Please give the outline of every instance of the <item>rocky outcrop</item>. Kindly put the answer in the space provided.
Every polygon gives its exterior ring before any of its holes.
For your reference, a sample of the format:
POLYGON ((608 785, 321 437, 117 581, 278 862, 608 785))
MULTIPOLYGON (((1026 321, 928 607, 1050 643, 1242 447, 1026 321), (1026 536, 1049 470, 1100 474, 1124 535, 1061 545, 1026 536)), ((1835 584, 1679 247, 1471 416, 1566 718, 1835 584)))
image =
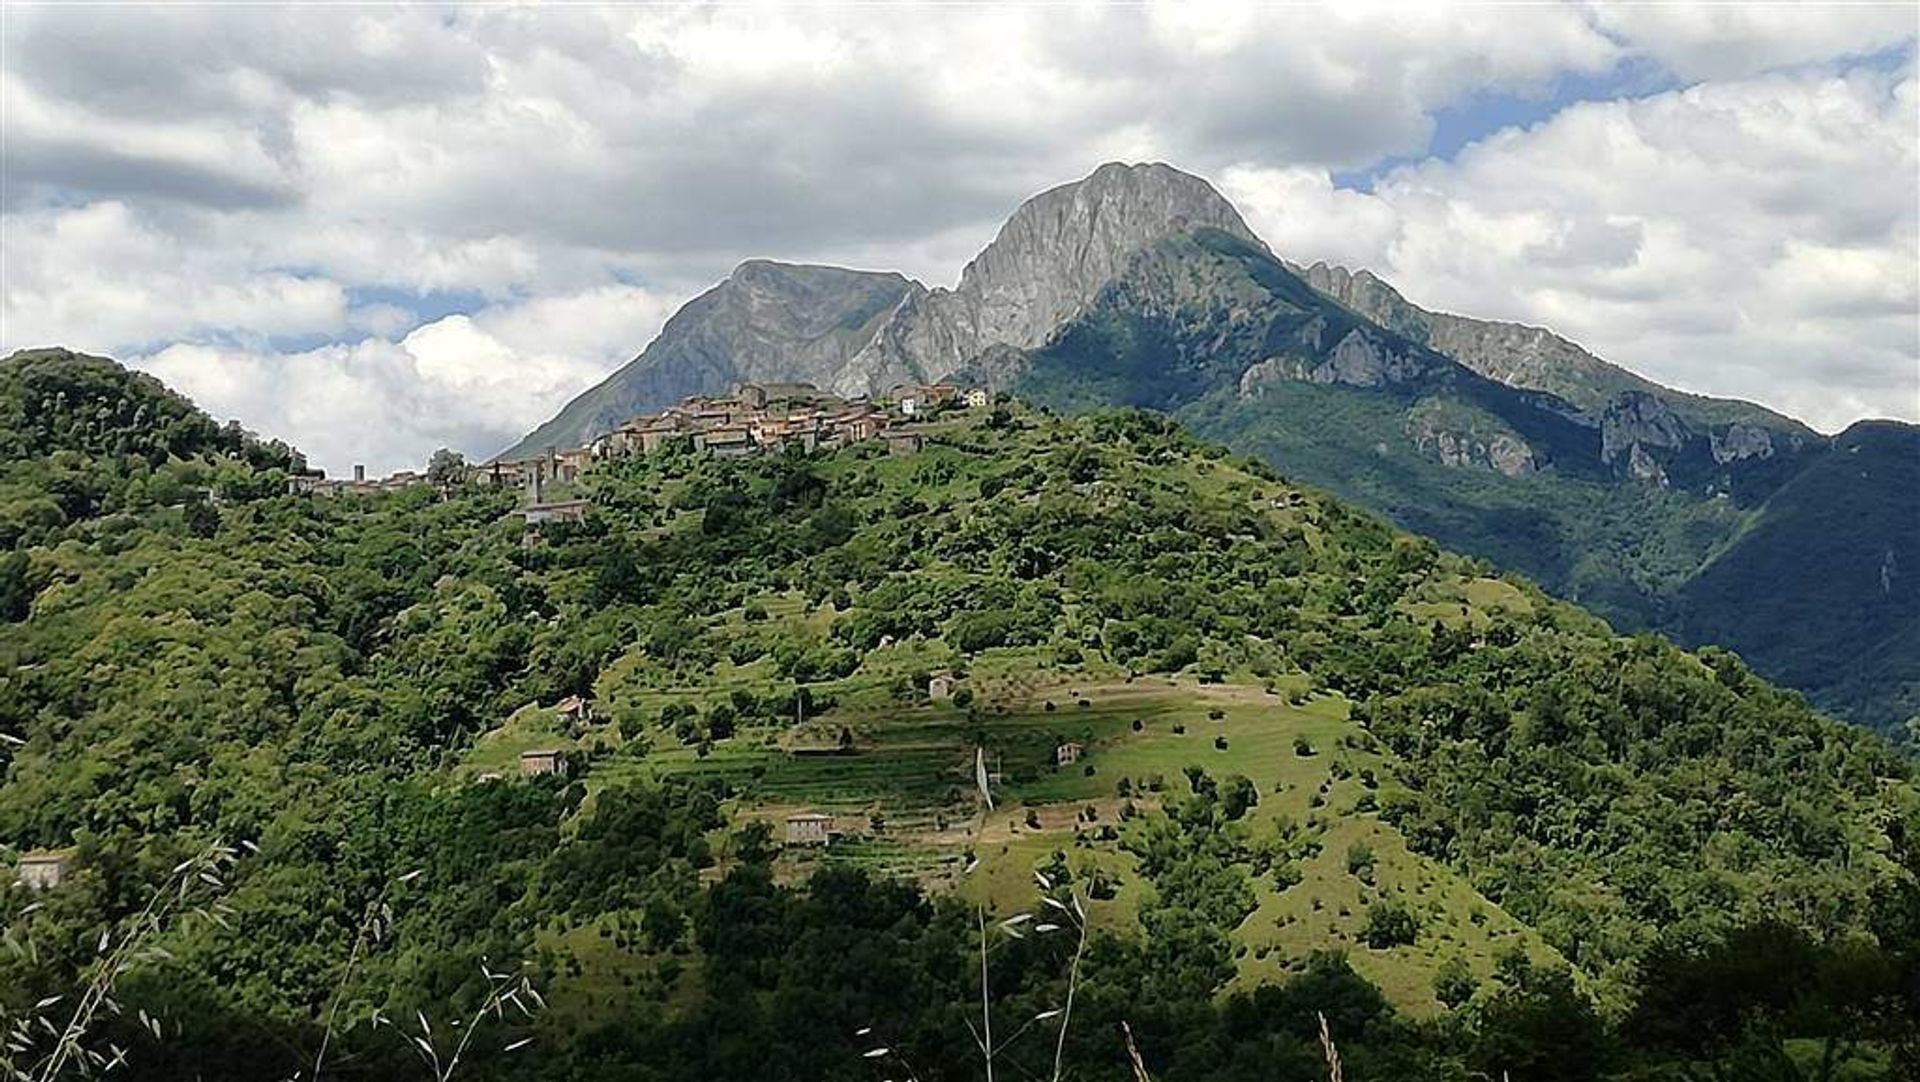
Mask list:
POLYGON ((1799 423, 1751 403, 1702 397, 1672 390, 1597 357, 1580 346, 1544 328, 1508 322, 1492 321, 1427 310, 1408 302, 1398 291, 1367 270, 1351 270, 1321 262, 1297 271, 1314 288, 1377 324, 1449 357, 1481 375, 1511 386, 1546 392, 1563 399, 1588 416, 1597 416, 1622 394, 1636 391, 1659 399, 1694 428, 1726 423, 1803 439, 1814 435, 1799 423))
POLYGON ((1341 338, 1324 361, 1310 370, 1309 377, 1313 382, 1365 387, 1381 387, 1417 378, 1427 367, 1410 351, 1363 328, 1355 328, 1341 338))
POLYGON ((1720 464, 1751 459, 1769 459, 1775 452, 1774 442, 1770 430, 1754 425, 1735 423, 1722 430, 1709 433, 1712 456, 1715 462, 1720 464))
POLYGON ((1458 468, 1486 468, 1510 477, 1521 477, 1535 472, 1544 465, 1534 450, 1523 438, 1492 418, 1445 400, 1429 398, 1422 401, 1409 411, 1406 424, 1407 435, 1417 448, 1443 464, 1458 468))
POLYGON ((1683 420, 1661 399, 1645 393, 1630 391, 1617 396, 1604 410, 1600 422, 1602 462, 1625 470, 1630 476, 1664 485, 1667 479, 1659 458, 1685 446, 1692 434, 1683 420))
POLYGON ((1021 204, 992 241, 967 265, 955 290, 933 290, 907 305, 855 360, 855 368, 905 369, 943 377, 992 347, 1007 346, 1022 350, 1040 347, 1067 321, 1085 311, 1104 287, 1127 271, 1136 258, 1163 240, 1203 228, 1215 229, 1266 250, 1228 201, 1202 179, 1158 163, 1133 165, 1108 163, 1083 180, 1044 192, 1021 204))

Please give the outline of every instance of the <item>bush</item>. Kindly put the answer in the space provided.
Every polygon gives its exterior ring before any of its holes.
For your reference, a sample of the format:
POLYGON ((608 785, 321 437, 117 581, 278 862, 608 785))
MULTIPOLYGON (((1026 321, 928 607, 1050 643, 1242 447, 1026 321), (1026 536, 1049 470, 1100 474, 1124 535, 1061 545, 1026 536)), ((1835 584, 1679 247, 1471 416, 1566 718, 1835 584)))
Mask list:
POLYGON ((1371 881, 1374 869, 1374 854, 1370 846, 1365 841, 1353 843, 1348 849, 1346 863, 1348 872, 1366 881, 1371 881))
POLYGON ((1413 944, 1419 931, 1419 922, 1412 912, 1398 902, 1385 901, 1371 907, 1362 936, 1369 947, 1375 949, 1387 949, 1397 946, 1413 944))
POLYGON ((1449 1009, 1454 1009, 1470 1000, 1478 987, 1478 982, 1464 960, 1458 954, 1448 958, 1435 975, 1433 982, 1435 998, 1449 1009))

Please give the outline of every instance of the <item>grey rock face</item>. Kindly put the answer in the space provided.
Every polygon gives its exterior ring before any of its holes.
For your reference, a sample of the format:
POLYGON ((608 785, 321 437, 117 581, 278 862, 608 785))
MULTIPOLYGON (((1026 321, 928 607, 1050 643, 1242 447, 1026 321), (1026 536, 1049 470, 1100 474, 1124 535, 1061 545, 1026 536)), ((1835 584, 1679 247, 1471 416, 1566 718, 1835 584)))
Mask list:
POLYGON ((845 395, 876 393, 898 382, 944 379, 989 353, 992 362, 975 367, 1005 385, 1017 376, 1020 351, 1040 346, 1065 322, 1082 311, 1136 256, 1160 240, 1203 227, 1217 229, 1265 249, 1229 202, 1202 179, 1161 164, 1108 164, 1082 180, 1043 192, 1022 204, 985 249, 965 268, 958 288, 930 290, 900 275, 754 261, 742 264, 727 280, 683 307, 642 354, 504 454, 509 458, 550 444, 574 446, 640 412, 658 409, 689 395, 721 393, 740 381, 806 381, 845 395))
POLYGON ((803 381, 844 393, 915 376, 879 364, 862 370, 849 367, 854 358, 896 311, 926 290, 902 275, 754 260, 741 264, 727 279, 682 307, 640 356, 573 401, 555 417, 501 456, 512 459, 552 446, 574 447, 642 412, 659 409, 690 395, 725 392, 738 382, 803 381))
POLYGON ((1628 392, 1620 395, 1609 404, 1601 418, 1601 461, 1611 464, 1639 448, 1675 450, 1683 446, 1691 434, 1683 421, 1660 399, 1644 393, 1628 392))
POLYGON ((1431 398, 1422 401, 1409 411, 1406 422, 1407 435, 1417 448, 1445 465, 1460 468, 1486 468, 1510 477, 1519 477, 1536 472, 1544 465, 1534 450, 1524 439, 1494 419, 1483 414, 1475 415, 1454 404, 1431 398))
POLYGON ((1710 433, 1711 452, 1715 462, 1721 464, 1753 458, 1770 458, 1775 452, 1773 440, 1768 430, 1757 426, 1740 423, 1736 423, 1723 430, 1710 433))
POLYGON ((1058 325, 1085 308, 1105 283, 1121 274, 1132 257, 1164 237, 1207 226, 1263 247, 1232 206, 1205 181, 1158 163, 1129 166, 1109 163, 1081 181, 1044 192, 1022 204, 989 245, 964 269, 956 295, 967 303, 979 341, 1029 348, 1042 344, 1058 325))
POLYGON ((1693 435, 1684 421, 1661 399, 1645 393, 1629 391, 1617 396, 1602 414, 1600 425, 1602 463, 1623 466, 1630 476, 1665 486, 1667 478, 1656 452, 1671 452, 1681 449, 1693 435))
POLYGON ((1043 192, 1020 205, 991 243, 964 268, 958 288, 934 290, 905 308, 856 360, 856 366, 918 371, 933 379, 945 376, 996 345, 1029 350, 1043 345, 1064 322, 1083 312, 1106 284, 1122 274, 1136 257, 1164 239, 1202 227, 1217 229, 1264 248, 1228 201, 1203 180, 1159 163, 1131 165, 1108 163, 1083 180, 1043 192))
POLYGON ((1365 387, 1385 386, 1418 377, 1426 368, 1405 351, 1395 347, 1363 329, 1353 329, 1336 344, 1327 360, 1313 369, 1308 376, 1313 382, 1334 383, 1365 387))

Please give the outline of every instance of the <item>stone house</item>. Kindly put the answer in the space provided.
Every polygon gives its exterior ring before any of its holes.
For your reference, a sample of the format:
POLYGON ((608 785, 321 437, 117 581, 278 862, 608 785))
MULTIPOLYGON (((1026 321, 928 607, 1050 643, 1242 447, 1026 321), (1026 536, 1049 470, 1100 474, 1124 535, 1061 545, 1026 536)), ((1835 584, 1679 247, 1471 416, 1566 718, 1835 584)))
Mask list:
POLYGON ((63 884, 73 870, 74 860, 71 851, 38 851, 25 854, 20 859, 17 873, 19 882, 30 890, 39 891, 58 887, 63 884))
POLYGON ((1057 746, 1055 755, 1057 767, 1063 767, 1078 762, 1083 752, 1083 745, 1077 742, 1066 742, 1057 746))
POLYGON ((592 705, 590 701, 580 696, 574 695, 563 699, 555 705, 554 710, 565 720, 576 724, 588 721, 592 715, 592 705))
POLYGON ((919 433, 900 431, 888 431, 883 434, 890 454, 905 455, 919 451, 923 445, 923 440, 919 433))
POLYGON ((755 448, 747 428, 729 425, 698 433, 695 437, 696 448, 721 457, 743 457, 752 453, 755 448))
POLYGON ((785 821, 786 831, 786 845, 791 846, 827 846, 831 840, 833 820, 832 816, 820 813, 799 813, 787 817, 785 821))
POLYGON ((534 749, 521 752, 519 759, 520 775, 524 777, 566 773, 568 762, 567 752, 562 749, 534 749))
POLYGON ((577 448, 557 452, 556 478, 564 483, 575 481, 581 472, 590 464, 593 458, 592 448, 577 448))
POLYGON ((951 698, 955 681, 950 673, 936 673, 930 677, 927 690, 930 699, 936 701, 945 701, 951 698))

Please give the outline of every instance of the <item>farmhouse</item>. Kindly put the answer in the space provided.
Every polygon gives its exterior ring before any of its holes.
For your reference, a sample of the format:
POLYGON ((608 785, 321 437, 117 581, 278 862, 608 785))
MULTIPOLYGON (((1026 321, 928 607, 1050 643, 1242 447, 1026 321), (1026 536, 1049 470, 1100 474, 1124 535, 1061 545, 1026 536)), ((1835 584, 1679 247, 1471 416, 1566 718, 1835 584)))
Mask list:
POLYGON ((585 722, 592 716, 592 703, 576 694, 563 699, 555 705, 554 709, 565 720, 576 723, 585 722))
POLYGON ((790 846, 826 846, 830 842, 833 820, 832 816, 820 813, 801 813, 788 816, 786 820, 786 844, 790 846))
POLYGON ((58 887, 64 882, 72 870, 74 861, 70 851, 39 851, 23 855, 20 859, 18 869, 18 881, 30 890, 39 891, 58 887))
POLYGON ((966 405, 970 408, 982 408, 989 404, 991 398, 984 388, 972 388, 967 390, 964 397, 966 405))
POLYGON ((936 673, 929 678, 927 691, 930 699, 936 701, 945 701, 951 698, 955 680, 950 673, 936 673))
POLYGON ((560 749, 535 749, 522 752, 519 759, 521 777, 529 777, 551 774, 562 774, 566 772, 568 759, 566 751, 560 749))
POLYGON ((898 431, 888 431, 883 434, 890 453, 897 455, 909 454, 920 450, 923 444, 922 437, 917 433, 898 431))
POLYGON ((1083 745, 1077 742, 1066 742, 1057 746, 1055 754, 1056 760, 1056 766, 1065 766, 1073 764, 1079 760, 1083 751, 1083 745))

